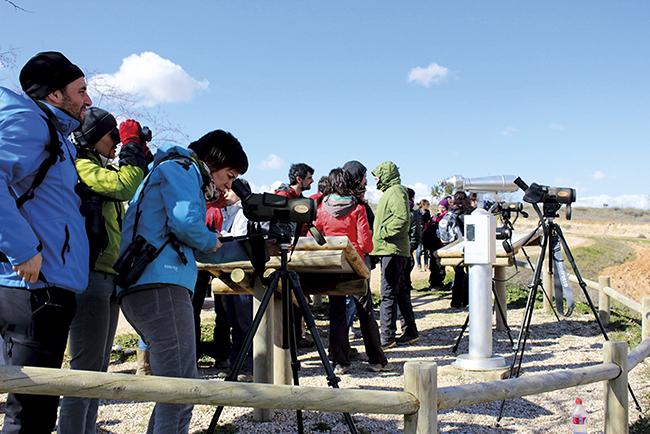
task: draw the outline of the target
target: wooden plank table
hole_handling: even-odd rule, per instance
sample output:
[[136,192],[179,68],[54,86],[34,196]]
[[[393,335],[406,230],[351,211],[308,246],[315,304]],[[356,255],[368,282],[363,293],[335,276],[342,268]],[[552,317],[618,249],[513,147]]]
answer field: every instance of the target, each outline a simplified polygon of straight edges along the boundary
[[[299,274],[302,288],[305,294],[327,295],[354,295],[361,296],[366,293],[370,272],[347,237],[343,236],[325,237],[327,243],[320,247],[312,237],[301,237],[298,242],[287,266]],[[292,384],[292,375],[290,365],[290,351],[282,349],[282,303],[279,290],[272,299],[269,307],[264,314],[253,344],[253,371],[254,381],[260,383]],[[257,279],[251,284],[253,269],[251,261],[237,261],[219,264],[197,263],[199,269],[209,271],[214,277],[212,281],[212,290],[214,294],[232,295],[237,294],[252,294],[254,298],[254,314],[258,309],[266,288]],[[271,256],[266,264],[265,277],[280,267],[280,256]],[[269,421],[271,417],[271,409],[254,409],[254,419],[258,421]]]
[[[515,231],[512,236],[512,252],[506,252],[501,242],[497,241],[496,248],[496,261],[493,265],[494,274],[495,290],[499,303],[503,309],[504,316],[507,321],[507,311],[505,285],[506,274],[505,268],[514,264],[514,257],[523,247],[531,245],[538,245],[542,232],[542,228],[537,228],[531,231]],[[457,266],[463,263],[465,240],[462,238],[434,252],[439,257],[442,266]],[[506,331],[506,324],[497,312],[496,317],[496,329],[502,331]]]

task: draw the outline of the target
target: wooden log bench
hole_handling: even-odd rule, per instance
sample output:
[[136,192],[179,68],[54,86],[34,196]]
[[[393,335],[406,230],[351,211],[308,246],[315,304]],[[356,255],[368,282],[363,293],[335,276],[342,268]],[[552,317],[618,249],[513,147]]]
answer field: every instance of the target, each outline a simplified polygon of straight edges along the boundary
[[[354,295],[361,296],[366,293],[370,272],[347,237],[343,236],[325,237],[327,243],[320,247],[312,237],[301,237],[298,242],[288,264],[289,269],[298,273],[303,291],[309,295]],[[290,351],[282,349],[282,306],[281,295],[278,291],[266,311],[253,341],[253,375],[255,383],[284,384],[292,384],[292,377],[290,365]],[[250,261],[238,261],[218,264],[197,263],[199,269],[208,271],[213,275],[212,290],[214,294],[232,295],[239,294],[251,294],[254,298],[254,314],[256,313],[266,289],[257,278],[252,282],[253,267]],[[265,277],[280,267],[280,257],[272,255],[266,264],[264,273]],[[268,421],[271,417],[271,409],[254,409],[254,417],[255,421]]]

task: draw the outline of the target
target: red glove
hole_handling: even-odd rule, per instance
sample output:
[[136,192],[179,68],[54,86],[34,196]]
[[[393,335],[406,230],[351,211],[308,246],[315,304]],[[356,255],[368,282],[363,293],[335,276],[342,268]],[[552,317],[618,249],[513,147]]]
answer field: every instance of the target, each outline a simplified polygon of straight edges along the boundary
[[141,128],[140,124],[136,121],[132,119],[128,119],[119,124],[119,132],[121,143],[125,145],[131,142],[133,142],[139,145],[142,145],[140,136]]

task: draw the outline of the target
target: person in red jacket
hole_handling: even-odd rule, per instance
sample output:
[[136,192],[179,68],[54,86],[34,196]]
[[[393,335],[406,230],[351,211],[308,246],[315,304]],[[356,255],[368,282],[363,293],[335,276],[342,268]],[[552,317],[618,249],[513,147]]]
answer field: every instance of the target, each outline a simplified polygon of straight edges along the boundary
[[[356,190],[359,186],[345,169],[338,168],[332,170],[329,175],[329,185],[318,210],[314,226],[324,235],[328,236],[343,235],[347,237],[363,260],[373,250],[372,237],[364,204],[358,203]],[[350,348],[346,315],[346,296],[329,296],[330,315],[329,338],[329,349],[330,357],[335,365],[335,373],[344,375],[350,368]],[[359,316],[365,346],[371,370],[377,372],[389,370],[388,363],[381,347],[378,328],[373,314],[369,286],[366,295],[360,299],[355,297],[355,303]]]

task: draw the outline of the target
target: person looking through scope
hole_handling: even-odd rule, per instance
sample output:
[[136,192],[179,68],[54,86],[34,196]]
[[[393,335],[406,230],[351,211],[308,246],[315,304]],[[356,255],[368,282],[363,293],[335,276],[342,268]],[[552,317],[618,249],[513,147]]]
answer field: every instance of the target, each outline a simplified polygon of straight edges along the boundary
[[[187,378],[197,378],[195,334],[191,298],[197,275],[195,256],[204,253],[203,262],[217,263],[248,259],[238,242],[221,245],[216,233],[210,231],[205,225],[206,203],[225,193],[235,179],[248,169],[248,159],[238,140],[230,133],[215,129],[191,144],[189,149],[168,145],[160,147],[156,153],[153,167],[138,189],[127,211],[122,232],[121,253],[115,267],[118,272],[118,295],[124,315],[149,346],[151,370],[154,375]],[[187,433],[192,411],[192,405],[156,403],[149,421],[148,432],[166,432]]]

